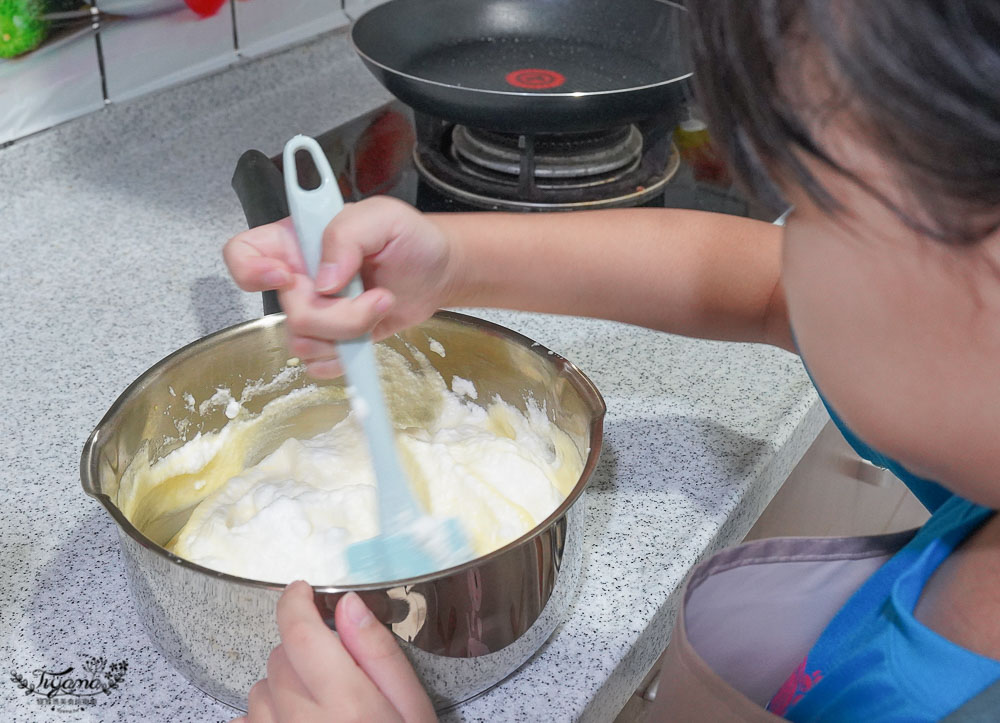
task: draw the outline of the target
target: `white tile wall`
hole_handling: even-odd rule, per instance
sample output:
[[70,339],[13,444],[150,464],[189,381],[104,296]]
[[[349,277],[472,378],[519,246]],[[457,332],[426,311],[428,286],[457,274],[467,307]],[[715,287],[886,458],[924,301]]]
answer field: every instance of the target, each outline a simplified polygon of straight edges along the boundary
[[353,21],[357,20],[365,12],[370,9],[379,5],[383,4],[389,0],[344,0],[344,7],[346,15]]
[[55,32],[36,50],[12,59],[0,59],[0,144],[101,108],[104,102],[95,33],[92,20],[84,18],[79,22]]
[[[105,80],[108,100],[117,101],[129,99],[215,71],[236,61],[231,10],[226,2],[214,16],[203,18],[187,7],[182,0],[172,0],[167,11],[138,15],[103,15],[99,33],[104,63]],[[142,0],[133,4],[137,7],[164,7],[164,0]],[[98,9],[130,4],[117,0],[98,0]]]
[[342,7],[341,0],[234,0],[237,35],[240,54],[249,57],[260,55],[348,24],[349,20]]
[[[341,0],[224,0],[217,14],[204,19],[187,6],[211,4],[211,0],[80,0],[81,16],[52,34],[39,48],[14,59],[0,59],[0,145],[100,108],[106,103],[127,100],[218,70],[245,58],[251,58],[302,42],[322,33],[346,26],[350,21]],[[354,9],[376,4],[378,0],[357,0]]]

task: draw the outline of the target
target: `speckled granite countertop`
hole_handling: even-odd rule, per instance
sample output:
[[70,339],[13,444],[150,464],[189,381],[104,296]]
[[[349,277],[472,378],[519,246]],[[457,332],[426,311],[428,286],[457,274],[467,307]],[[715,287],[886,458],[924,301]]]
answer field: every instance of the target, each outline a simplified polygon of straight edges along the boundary
[[[6,343],[0,350],[5,379],[0,391],[3,462],[0,497],[0,718],[5,721],[211,721],[231,719],[235,712],[188,685],[151,646],[132,609],[111,520],[79,487],[78,462],[83,441],[121,391],[153,362],[202,335],[260,314],[260,298],[239,292],[229,280],[219,253],[222,242],[246,224],[228,181],[239,153],[253,146],[273,155],[294,132],[320,133],[388,99],[355,58],[342,33],[294,50],[71,123],[0,150],[0,236],[5,257],[0,273]],[[536,657],[503,685],[447,715],[450,720],[611,720],[663,648],[673,615],[676,592],[690,566],[711,552],[741,539],[823,425],[826,417],[796,356],[769,348],[695,341],[608,322],[491,311],[475,313],[518,330],[578,363],[607,398],[606,447],[589,491],[582,583],[570,616]],[[129,663],[119,688],[77,713],[44,707],[13,678],[84,665],[87,655]]]

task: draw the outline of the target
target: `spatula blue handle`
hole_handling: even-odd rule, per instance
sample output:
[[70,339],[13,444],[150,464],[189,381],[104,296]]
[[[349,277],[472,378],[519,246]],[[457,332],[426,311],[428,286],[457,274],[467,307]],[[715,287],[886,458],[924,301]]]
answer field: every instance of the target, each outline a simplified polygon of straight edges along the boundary
[[[419,517],[420,512],[407,484],[395,446],[394,431],[385,407],[373,346],[369,334],[355,339],[338,342],[338,351],[348,382],[352,386],[351,403],[365,433],[371,454],[378,490],[379,523],[383,534],[403,527]],[[298,134],[285,145],[283,157],[283,169],[289,208],[308,273],[314,279],[322,257],[322,237],[326,226],[344,207],[343,199],[328,160],[315,139]],[[299,150],[310,154],[320,176],[320,186],[308,191],[299,185],[295,156]],[[360,275],[356,275],[339,295],[350,298],[360,295],[364,290]]]

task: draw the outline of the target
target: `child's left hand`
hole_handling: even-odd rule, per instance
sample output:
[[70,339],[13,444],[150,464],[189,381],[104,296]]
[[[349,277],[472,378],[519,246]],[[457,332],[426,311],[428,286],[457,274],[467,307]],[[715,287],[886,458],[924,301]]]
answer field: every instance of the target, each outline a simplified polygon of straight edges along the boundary
[[250,690],[247,716],[232,723],[327,723],[331,721],[398,721],[417,723],[436,720],[432,705],[408,661],[388,630],[380,624],[356,594],[350,592],[340,600],[335,611],[336,634],[326,626],[314,604],[312,587],[299,580],[288,586],[277,605],[277,620],[282,643],[271,653],[267,665],[267,678],[256,683]]

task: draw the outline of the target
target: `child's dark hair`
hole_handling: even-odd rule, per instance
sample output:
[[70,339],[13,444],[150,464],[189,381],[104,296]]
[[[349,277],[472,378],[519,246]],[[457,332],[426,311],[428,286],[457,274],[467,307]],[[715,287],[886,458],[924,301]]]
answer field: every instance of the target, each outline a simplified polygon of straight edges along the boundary
[[[782,194],[771,173],[799,184],[824,209],[835,212],[840,205],[798,158],[801,153],[814,156],[864,186],[913,227],[942,240],[964,244],[980,239],[1000,227],[1000,0],[688,0],[695,29],[693,44],[698,97],[717,141],[726,152],[736,176],[762,201],[777,209],[783,205]],[[859,131],[897,169],[903,185],[927,214],[919,219],[843,168],[817,139],[807,118],[848,106]],[[830,86],[808,101],[796,90],[803,51],[825,66]],[[813,97],[818,89],[806,85]]]

